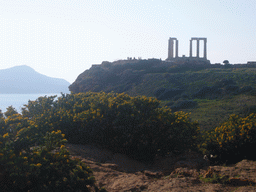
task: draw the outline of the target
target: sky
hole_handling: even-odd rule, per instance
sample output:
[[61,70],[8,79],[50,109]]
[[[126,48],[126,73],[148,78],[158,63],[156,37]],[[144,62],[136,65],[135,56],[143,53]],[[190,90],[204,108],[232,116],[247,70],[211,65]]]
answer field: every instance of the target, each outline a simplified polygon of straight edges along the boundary
[[[146,59],[151,58],[166,59],[168,54],[168,37],[176,37],[179,41],[179,56],[185,55],[189,57],[189,40],[193,37],[207,37],[207,58],[213,63],[221,63],[227,59],[231,64],[242,63],[249,61],[256,61],[256,0],[250,0],[127,0],[0,0],[0,70],[20,65],[26,65],[47,76],[61,78],[73,83],[79,74],[90,68],[92,64],[101,64],[103,60],[111,62],[132,57]],[[200,56],[203,56],[203,41],[200,41]],[[193,57],[196,53],[196,42],[193,40]]]

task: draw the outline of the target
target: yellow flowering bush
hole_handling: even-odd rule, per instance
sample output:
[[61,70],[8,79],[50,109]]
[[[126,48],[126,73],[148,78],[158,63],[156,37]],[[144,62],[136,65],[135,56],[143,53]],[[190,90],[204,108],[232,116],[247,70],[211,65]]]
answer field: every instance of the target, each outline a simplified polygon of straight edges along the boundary
[[[37,128],[32,122],[30,125],[31,120],[28,121],[27,117],[14,121],[16,117],[20,118],[16,113],[5,118],[5,123],[1,125],[2,131],[0,135],[0,187],[1,191],[80,191],[90,191],[94,189],[100,191],[95,185],[95,180],[92,174],[92,170],[78,159],[72,159],[65,146],[66,141],[64,133],[63,135],[60,130],[44,133],[44,130],[37,134]],[[28,124],[27,128],[23,122],[22,126],[18,124],[24,120]],[[5,132],[10,130],[10,125],[13,131]],[[15,124],[20,127],[16,129]]]
[[61,111],[66,110],[62,114],[69,114],[68,122],[64,121],[71,127],[67,128],[61,122],[65,120],[62,118],[57,127],[65,133],[69,142],[80,143],[82,144],[87,143],[94,142],[113,151],[123,153],[140,160],[151,161],[157,153],[164,155],[171,151],[183,152],[184,150],[195,149],[197,141],[196,139],[199,132],[199,128],[197,122],[191,122],[188,115],[182,112],[176,113],[171,113],[171,110],[167,108],[159,108],[160,103],[157,99],[143,96],[133,97],[126,95],[128,94],[106,93],[103,92],[97,93],[88,92],[90,93],[83,93],[67,95],[59,98],[57,106],[61,106]]
[[164,155],[171,151],[182,152],[182,151],[196,148],[199,131],[198,124],[190,121],[188,114],[182,113],[171,113],[171,110],[166,108],[159,108],[160,103],[157,99],[143,96],[133,97],[126,94],[110,93],[99,92],[101,93],[86,92],[88,93],[70,94],[64,94],[55,101],[53,97],[43,97],[39,98],[35,101],[30,101],[23,109],[22,114],[24,118],[28,118],[30,130],[21,131],[20,136],[25,140],[23,135],[30,133],[34,134],[35,142],[42,143],[42,139],[46,132],[50,132],[60,130],[64,133],[67,140],[71,143],[78,143],[82,144],[89,143],[96,143],[104,147],[116,152],[124,153],[131,156],[136,159],[148,161],[152,160],[157,153]]
[[246,117],[240,117],[237,115],[231,115],[228,121],[223,123],[222,125],[214,129],[207,132],[204,137],[204,142],[201,147],[204,148],[206,153],[216,155],[218,156],[219,160],[224,161],[233,162],[238,161],[244,158],[247,158],[251,159],[255,158],[254,151],[256,144],[256,114],[252,113]]
[[50,189],[55,189],[55,191],[74,191],[85,190],[89,191],[88,185],[94,186],[94,179],[92,176],[92,171],[78,160],[72,159],[65,147],[66,142],[83,144],[90,143],[96,143],[115,152],[126,154],[132,158],[147,162],[152,161],[157,154],[164,156],[170,152],[179,153],[189,150],[196,150],[199,143],[200,132],[199,127],[197,122],[191,122],[188,114],[181,112],[172,113],[169,108],[163,108],[159,107],[160,102],[157,99],[143,96],[133,97],[126,94],[110,93],[101,92],[97,93],[87,92],[89,93],[69,94],[64,94],[56,100],[55,97],[40,97],[34,101],[29,101],[22,110],[22,114],[18,114],[14,110],[10,109],[5,118],[0,116],[0,165],[4,165],[4,176],[0,183],[0,188],[6,191],[33,191],[37,186],[39,191],[46,191]]

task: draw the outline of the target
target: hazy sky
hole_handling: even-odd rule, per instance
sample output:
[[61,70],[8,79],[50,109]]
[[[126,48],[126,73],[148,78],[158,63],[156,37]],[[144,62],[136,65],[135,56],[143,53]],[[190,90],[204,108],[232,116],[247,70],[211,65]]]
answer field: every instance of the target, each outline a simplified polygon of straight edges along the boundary
[[[249,61],[256,61],[256,0],[251,0],[0,0],[0,70],[19,65],[28,65],[43,74],[53,77],[64,78],[72,84],[80,73],[90,68],[92,64],[99,64],[103,61],[113,61],[130,57],[142,57],[142,59],[159,58],[163,60],[167,59],[168,43],[169,37],[176,37],[179,41],[179,56],[189,55],[189,41],[191,37],[207,37],[207,56],[211,63],[221,63],[226,59],[233,63],[245,63]],[[196,46],[194,41],[194,55]],[[202,41],[199,48],[203,48]],[[202,49],[200,55],[204,55]]]

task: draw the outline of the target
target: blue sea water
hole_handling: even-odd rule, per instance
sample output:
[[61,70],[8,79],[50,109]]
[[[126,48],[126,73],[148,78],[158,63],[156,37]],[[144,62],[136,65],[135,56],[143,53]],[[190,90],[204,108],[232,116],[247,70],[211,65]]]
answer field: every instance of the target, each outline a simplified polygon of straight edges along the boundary
[[28,101],[31,100],[31,101],[35,100],[39,97],[43,96],[52,96],[57,95],[57,97],[60,97],[62,95],[59,93],[49,93],[45,94],[39,93],[41,94],[0,94],[0,110],[1,108],[2,112],[5,112],[7,107],[11,106],[13,107],[18,111],[16,112],[21,113],[22,110],[20,109],[22,108],[24,104],[28,104]]

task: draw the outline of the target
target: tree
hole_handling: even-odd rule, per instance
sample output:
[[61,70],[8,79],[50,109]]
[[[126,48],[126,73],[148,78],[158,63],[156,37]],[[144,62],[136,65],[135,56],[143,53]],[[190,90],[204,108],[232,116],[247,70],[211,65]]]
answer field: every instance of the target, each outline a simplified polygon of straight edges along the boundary
[[13,106],[9,106],[7,109],[6,107],[7,111],[3,114],[7,117],[12,116],[12,115],[17,114],[18,114],[18,113],[14,107]]
[[3,118],[3,114],[1,108],[0,111],[0,118]]
[[224,60],[223,63],[225,64],[229,64],[229,61],[228,60]]

